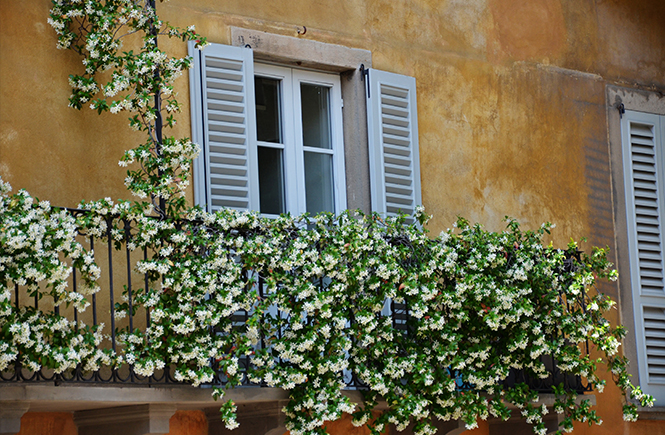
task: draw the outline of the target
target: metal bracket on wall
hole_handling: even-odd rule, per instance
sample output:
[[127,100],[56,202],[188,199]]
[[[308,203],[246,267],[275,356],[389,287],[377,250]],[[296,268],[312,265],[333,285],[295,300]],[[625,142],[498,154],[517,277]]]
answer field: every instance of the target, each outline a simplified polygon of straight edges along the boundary
[[621,103],[617,106],[619,112],[621,120],[624,113],[625,115],[625,107],[623,103]]
[[361,76],[362,80],[366,82],[367,97],[369,100],[370,96],[370,92],[369,73],[369,68],[365,68],[364,64],[361,64],[359,69],[361,73]]

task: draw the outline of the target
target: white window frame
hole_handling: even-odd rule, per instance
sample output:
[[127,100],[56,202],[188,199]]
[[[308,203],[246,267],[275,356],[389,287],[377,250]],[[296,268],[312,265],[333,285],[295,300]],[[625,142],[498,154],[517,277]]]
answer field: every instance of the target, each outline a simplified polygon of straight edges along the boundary
[[[341,87],[339,74],[324,73],[254,62],[254,76],[280,80],[281,101],[280,115],[283,145],[256,141],[258,146],[284,149],[284,166],[283,170],[285,194],[285,207],[287,212],[298,214],[306,212],[306,189],[304,159],[304,151],[320,152],[332,155],[333,174],[333,196],[334,212],[339,213],[346,208],[346,197]],[[302,116],[300,89],[302,83],[327,87],[330,91],[331,148],[329,152],[318,149],[309,149],[303,145]]]

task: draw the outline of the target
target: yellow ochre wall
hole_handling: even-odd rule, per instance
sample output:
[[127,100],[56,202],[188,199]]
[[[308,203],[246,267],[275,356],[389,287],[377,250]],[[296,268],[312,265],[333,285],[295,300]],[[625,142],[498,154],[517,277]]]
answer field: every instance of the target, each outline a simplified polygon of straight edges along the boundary
[[[486,225],[491,230],[501,230],[504,215],[514,216],[528,229],[548,220],[557,224],[552,240],[561,246],[571,238],[589,237],[589,244],[615,247],[605,89],[608,84],[665,92],[665,1],[659,0],[256,0],[173,0],[157,4],[162,18],[182,27],[192,24],[211,42],[229,44],[230,25],[298,38],[297,28],[308,27],[302,38],[370,50],[375,68],[417,77],[421,172],[423,203],[434,218],[429,226],[434,234],[450,226],[458,214]],[[79,112],[66,107],[69,91],[67,75],[83,68],[74,52],[55,50],[56,36],[47,23],[49,0],[0,0],[0,175],[16,189],[25,188],[34,195],[58,205],[73,206],[83,199],[129,198],[123,185],[124,169],[116,165],[123,151],[143,138],[129,131],[125,115],[98,115],[87,108]],[[610,386],[597,397],[599,413],[605,423],[599,428],[576,427],[575,434],[665,434],[664,421],[644,421],[629,425],[621,420],[621,396]],[[185,75],[176,87],[185,106],[176,133],[189,136],[188,82]],[[175,54],[184,55],[187,49],[180,41],[159,42]],[[607,285],[602,289],[617,299],[618,287]],[[351,433],[339,422],[335,434]],[[486,425],[474,433],[487,434]]]

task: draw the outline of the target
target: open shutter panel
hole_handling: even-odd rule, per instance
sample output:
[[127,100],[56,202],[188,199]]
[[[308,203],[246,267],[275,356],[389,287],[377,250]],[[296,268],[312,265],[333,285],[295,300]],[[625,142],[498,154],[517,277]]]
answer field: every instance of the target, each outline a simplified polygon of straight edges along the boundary
[[192,111],[192,123],[199,123],[193,129],[194,140],[202,146],[202,153],[199,164],[195,166],[197,182],[195,184],[197,203],[206,205],[208,210],[215,211],[223,207],[228,207],[243,210],[258,210],[258,172],[256,154],[256,127],[254,103],[254,80],[252,51],[244,48],[221,45],[211,45],[200,51],[190,51],[195,60],[192,82],[192,105],[198,104]]
[[[369,73],[370,88],[367,102],[372,210],[388,216],[394,216],[401,212],[410,216],[414,214],[416,206],[421,204],[418,139],[415,78],[373,69]],[[414,220],[409,217],[409,223]]]
[[631,278],[637,342],[640,383],[644,391],[655,396],[658,400],[665,401],[665,294],[663,221],[664,165],[663,157],[662,117],[638,112],[626,112],[622,121],[625,175],[631,270]]

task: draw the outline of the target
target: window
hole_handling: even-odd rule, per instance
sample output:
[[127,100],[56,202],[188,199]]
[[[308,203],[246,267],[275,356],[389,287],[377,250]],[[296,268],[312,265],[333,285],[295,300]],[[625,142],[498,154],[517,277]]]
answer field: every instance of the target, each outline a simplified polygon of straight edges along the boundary
[[344,167],[341,117],[342,113],[339,75],[320,73],[262,64],[254,64],[254,75],[259,191],[259,212],[272,215],[288,212],[315,214],[322,211],[338,212],[345,209]]
[[665,115],[626,110],[621,119],[621,129],[626,210],[628,253],[630,268],[630,287],[632,291],[632,306],[635,323],[636,355],[640,384],[645,392],[653,395],[661,403],[665,401],[665,288],[664,259],[665,233],[663,229],[665,208]]
[[[415,78],[376,70],[370,70],[367,98],[360,100],[356,96],[358,89],[364,93],[365,81],[357,66],[350,69],[347,64],[332,66],[337,72],[321,72],[264,63],[254,59],[255,49],[213,44],[200,51],[190,45],[190,54],[194,60],[190,75],[193,140],[202,146],[202,152],[194,166],[194,192],[196,202],[213,211],[224,207],[259,211],[269,216],[285,212],[314,214],[323,211],[341,212],[350,204],[358,208],[355,189],[367,187],[371,194],[371,210],[387,215],[403,212],[411,216],[421,202],[420,193]],[[288,43],[288,48],[302,43],[311,52],[321,53],[321,43],[297,39]],[[352,105],[343,109],[344,86]],[[362,51],[331,45],[336,56],[345,50]],[[279,41],[295,38],[272,35]],[[270,38],[261,32],[261,42]],[[355,91],[349,91],[349,83],[353,83]],[[286,60],[289,65],[302,63]],[[369,211],[369,204],[360,206]],[[359,113],[364,120],[358,124]],[[320,67],[320,62],[309,66]],[[268,60],[276,61],[272,54]],[[356,180],[369,180],[361,184]]]

